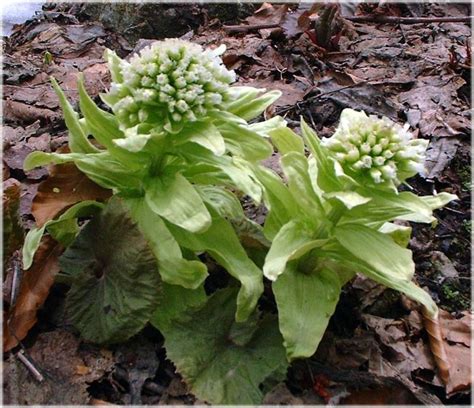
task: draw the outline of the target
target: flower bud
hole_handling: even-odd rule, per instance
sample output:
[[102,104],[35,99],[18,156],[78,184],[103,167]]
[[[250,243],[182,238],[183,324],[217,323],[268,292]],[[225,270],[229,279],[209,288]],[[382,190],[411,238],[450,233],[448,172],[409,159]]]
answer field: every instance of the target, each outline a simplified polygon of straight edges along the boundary
[[409,132],[407,124],[403,127],[387,118],[380,118],[350,109],[346,109],[342,112],[340,122],[333,136],[322,140],[322,144],[329,150],[335,159],[339,161],[344,171],[364,184],[368,183],[383,184],[395,187],[405,179],[423,171],[426,150],[428,141],[421,139],[413,139],[413,135]]
[[128,62],[123,60],[113,68],[121,72],[111,84],[109,101],[115,101],[111,107],[118,119],[121,127],[124,130],[145,122],[155,128],[163,129],[178,128],[183,125],[183,121],[194,121],[206,116],[212,109],[217,109],[230,99],[229,86],[235,79],[235,73],[226,69],[220,57],[225,47],[212,51],[206,51],[199,45],[176,39],[163,40],[143,49]]

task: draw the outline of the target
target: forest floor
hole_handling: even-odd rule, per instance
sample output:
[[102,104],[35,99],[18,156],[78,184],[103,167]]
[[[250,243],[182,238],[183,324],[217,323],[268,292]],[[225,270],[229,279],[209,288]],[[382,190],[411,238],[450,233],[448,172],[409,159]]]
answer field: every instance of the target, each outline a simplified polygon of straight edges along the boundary
[[[300,115],[317,130],[320,137],[332,135],[342,109],[349,107],[390,118],[402,124],[408,122],[418,137],[429,139],[427,174],[410,179],[410,185],[418,195],[444,191],[457,194],[460,199],[435,213],[439,223],[434,227],[413,223],[413,237],[409,243],[416,262],[416,282],[428,291],[440,306],[445,345],[453,371],[446,387],[438,376],[419,309],[399,294],[359,276],[347,285],[321,344],[312,358],[291,364],[286,380],[265,395],[266,404],[385,404],[469,404],[471,384],[471,122],[471,26],[462,22],[426,22],[415,24],[349,21],[352,15],[407,17],[471,16],[469,4],[425,4],[343,7],[335,22],[324,45],[311,30],[308,6],[265,5],[243,20],[224,23],[195,7],[197,26],[182,37],[206,46],[227,45],[223,63],[238,74],[238,83],[281,90],[283,95],[265,115],[282,115],[297,132]],[[76,74],[84,72],[88,92],[95,97],[111,83],[103,56],[104,48],[114,49],[122,58],[151,41],[143,39],[132,45],[120,33],[82,13],[73,4],[46,11],[37,18],[19,26],[3,42],[3,168],[4,206],[18,195],[21,228],[28,231],[36,221],[31,207],[41,183],[49,176],[46,168],[24,172],[23,161],[32,150],[54,151],[67,143],[67,134],[58,102],[49,81],[50,74],[56,78],[71,100],[77,102]],[[167,359],[160,333],[149,326],[126,344],[105,348],[83,343],[64,317],[64,285],[56,283],[44,294],[36,323],[18,347],[4,355],[4,403],[11,404],[154,404],[198,404]],[[11,257],[4,260],[3,305],[8,314],[15,272],[19,267],[19,242]],[[26,354],[43,378],[22,363]],[[249,207],[249,213],[256,222],[262,222],[259,210]],[[267,164],[276,169],[274,157]]]

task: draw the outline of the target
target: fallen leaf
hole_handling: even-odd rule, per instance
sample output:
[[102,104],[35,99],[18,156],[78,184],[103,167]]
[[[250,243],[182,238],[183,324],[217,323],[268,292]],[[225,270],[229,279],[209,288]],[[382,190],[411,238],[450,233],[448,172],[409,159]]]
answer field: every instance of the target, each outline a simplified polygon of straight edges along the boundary
[[34,106],[11,100],[5,100],[3,110],[4,120],[7,122],[29,124],[39,120],[43,123],[50,123],[59,119],[61,115],[58,111],[42,108],[38,108]]
[[[39,383],[32,378],[30,373],[13,353],[4,365],[4,397],[10,404],[19,405],[86,405],[90,398],[88,391],[89,383],[99,379],[113,368],[115,362],[112,356],[104,356],[97,347],[81,344],[81,340],[64,328],[39,334],[34,344],[27,352],[34,365],[43,375],[44,381]],[[82,367],[78,372],[76,367]]]
[[457,93],[458,89],[465,85],[465,81],[460,76],[456,77],[444,76],[427,76],[418,78],[413,88],[406,92],[400,93],[398,96],[399,101],[409,109],[408,119],[411,126],[419,128],[422,135],[427,137],[434,136],[438,137],[464,135],[470,134],[471,124],[468,115],[456,108],[460,103]]
[[73,164],[63,164],[51,166],[49,177],[39,184],[37,193],[33,201],[31,210],[38,227],[42,226],[48,221],[55,218],[57,215],[70,206],[78,202],[87,200],[106,201],[112,194],[111,190],[105,189],[92,181]]
[[24,234],[19,218],[19,211],[21,187],[20,182],[15,179],[11,178],[3,182],[3,194],[2,198],[3,220],[3,259],[6,263],[15,250],[19,249],[23,242]]
[[54,282],[55,277],[59,270],[58,258],[63,249],[58,243],[48,236],[44,236],[41,243],[35,255],[32,267],[24,272],[21,281],[18,296],[14,305],[8,312],[4,321],[3,348],[5,352],[16,346],[18,342],[25,338],[29,330],[33,327],[37,320],[36,316],[38,309],[42,306],[48,295],[50,289]]
[[276,108],[286,106],[291,106],[296,104],[297,102],[302,101],[306,91],[306,86],[302,83],[298,81],[291,82],[279,81],[274,80],[270,77],[264,80],[257,80],[245,83],[245,85],[251,86],[259,88],[265,88],[275,90],[280,90],[282,93],[281,97],[274,102],[273,106]]
[[[281,5],[275,6],[269,3],[263,3],[261,7],[251,16],[247,17],[246,21],[251,25],[274,24],[280,24],[282,21],[288,10],[288,5],[285,4]],[[275,29],[275,28],[271,29],[263,29],[259,30],[260,35],[264,38],[268,38]]]
[[386,116],[397,121],[397,106],[382,92],[376,87],[366,83],[357,83],[352,86],[342,86],[332,77],[326,76],[320,80],[317,86],[321,93],[318,99],[323,100],[328,99],[337,105],[341,108],[350,108],[358,110],[362,110],[370,114]]
[[3,54],[3,67],[2,69],[4,81],[5,84],[17,84],[22,81],[29,78],[34,77],[40,70],[39,68],[27,61],[22,61],[21,63],[16,60],[9,55]]
[[146,380],[154,377],[160,363],[157,354],[157,345],[143,336],[139,336],[125,343],[118,346],[116,353],[116,359],[118,363],[127,373],[128,384],[130,391],[123,402],[127,405],[141,405],[143,402],[141,396],[143,386]]
[[417,405],[421,402],[405,387],[397,384],[390,387],[388,386],[371,387],[352,391],[349,397],[344,398],[340,401],[342,405],[369,405],[373,406],[384,405]]
[[471,334],[472,316],[470,312],[462,312],[462,318],[458,319],[454,318],[451,314],[443,310],[440,310],[440,321],[445,342],[445,347],[450,367],[449,371],[450,375],[446,389],[448,396],[452,396],[457,393],[462,392],[467,392],[471,389],[472,379],[472,368],[471,366],[472,358],[470,345],[472,340]]
[[458,138],[454,137],[447,138],[445,137],[441,137],[437,138],[432,138],[428,147],[426,154],[425,164],[426,172],[426,179],[436,179],[441,176],[442,172],[449,164],[455,155],[461,142]]

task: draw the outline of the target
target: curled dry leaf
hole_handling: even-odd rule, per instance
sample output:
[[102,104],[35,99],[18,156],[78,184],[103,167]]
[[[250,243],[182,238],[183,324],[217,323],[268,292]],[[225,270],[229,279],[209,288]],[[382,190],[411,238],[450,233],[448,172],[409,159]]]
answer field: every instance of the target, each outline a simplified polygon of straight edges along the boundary
[[31,268],[24,272],[21,281],[18,296],[15,303],[7,313],[5,320],[4,318],[3,349],[6,352],[16,346],[27,334],[37,321],[37,311],[42,306],[48,295],[56,274],[59,270],[58,258],[64,248],[49,236],[45,236],[42,240],[41,244],[35,255],[33,264]]
[[434,317],[430,315],[428,311],[423,306],[422,311],[424,321],[424,325],[429,337],[430,347],[437,366],[439,375],[444,384],[448,384],[450,375],[450,364],[445,350],[439,318],[438,316]]
[[38,191],[33,201],[32,208],[32,213],[35,218],[38,227],[42,226],[48,221],[52,219],[69,206],[81,201],[91,200],[104,201],[108,199],[111,195],[111,191],[103,188],[92,181],[73,164],[53,165],[50,170],[50,176],[44,181],[39,184]]

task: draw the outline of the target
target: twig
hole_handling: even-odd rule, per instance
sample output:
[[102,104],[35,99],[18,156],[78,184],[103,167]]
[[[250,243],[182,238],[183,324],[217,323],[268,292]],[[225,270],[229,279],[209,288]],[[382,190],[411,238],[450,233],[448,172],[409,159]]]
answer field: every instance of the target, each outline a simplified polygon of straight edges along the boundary
[[362,16],[345,16],[344,18],[350,21],[355,22],[373,22],[377,23],[400,24],[409,24],[432,23],[455,22],[471,23],[472,16],[464,17],[466,16],[446,17],[398,17],[394,16],[372,15],[364,15]]
[[30,359],[26,357],[24,350],[20,350],[16,355],[19,360],[21,361],[34,377],[40,383],[44,381],[44,377],[43,376],[40,372],[34,365]]
[[280,24],[276,23],[271,23],[273,24],[268,24],[246,25],[225,25],[223,26],[224,30],[230,33],[233,32],[235,33],[242,32],[256,31],[262,29],[267,29],[276,28],[280,27]]
[[[431,17],[401,17],[377,15],[364,15],[362,16],[344,16],[345,19],[354,22],[369,22],[395,24],[409,24],[432,23],[455,22],[471,23],[473,17],[469,16]],[[277,28],[281,26],[279,23],[273,23],[269,24],[245,25],[223,25],[224,30],[230,33],[234,32],[234,33],[254,31],[265,29]]]

